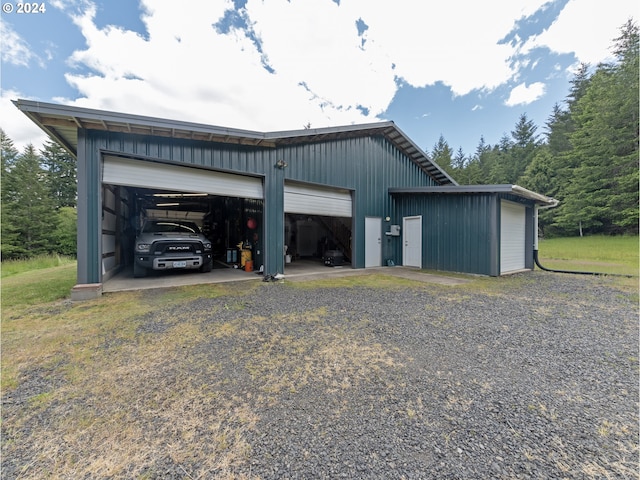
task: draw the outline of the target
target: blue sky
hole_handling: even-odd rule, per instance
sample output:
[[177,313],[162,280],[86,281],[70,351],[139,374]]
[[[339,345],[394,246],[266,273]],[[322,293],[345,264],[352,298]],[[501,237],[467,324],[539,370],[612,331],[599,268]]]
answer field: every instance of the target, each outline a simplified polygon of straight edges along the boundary
[[197,0],[182,2],[164,0],[54,0],[43,3],[45,12],[17,14],[17,2],[3,2],[14,7],[14,12],[2,12],[2,43],[0,125],[20,149],[29,142],[41,147],[45,137],[9,100],[22,98],[261,131],[295,130],[311,123],[312,128],[392,120],[428,153],[442,134],[452,148],[472,155],[481,137],[493,145],[512,130],[522,112],[538,125],[540,134],[554,104],[564,101],[573,73],[580,61],[593,65],[610,59],[610,48],[622,25],[640,13],[636,0],[510,0],[426,2],[422,0],[373,1],[369,0]]

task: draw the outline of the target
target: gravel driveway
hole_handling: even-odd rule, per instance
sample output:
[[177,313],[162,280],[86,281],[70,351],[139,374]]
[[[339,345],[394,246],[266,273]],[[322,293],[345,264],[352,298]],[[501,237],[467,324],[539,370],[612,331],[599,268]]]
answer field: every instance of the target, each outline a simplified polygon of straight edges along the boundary
[[[564,276],[537,272],[496,280],[505,286],[500,293],[478,293],[471,289],[454,289],[427,285],[412,289],[373,289],[369,288],[297,290],[283,285],[268,285],[246,301],[243,309],[216,316],[216,322],[234,321],[257,315],[265,320],[245,327],[250,336],[228,336],[208,342],[202,347],[227,354],[221,361],[235,389],[231,393],[248,398],[270,397],[253,403],[258,422],[247,438],[251,451],[247,464],[236,471],[264,478],[408,478],[638,478],[638,314],[636,301],[597,278]],[[255,361],[282,357],[281,361],[257,369],[255,376],[239,381],[252,353]],[[317,318],[300,318],[306,312],[317,312]],[[197,312],[208,305],[195,303],[190,306]],[[309,347],[310,337],[319,343]]]
[[[360,286],[338,289],[266,282],[244,297],[195,300],[177,309],[157,311],[140,320],[139,333],[159,336],[173,325],[198,319],[200,342],[183,348],[181,366],[164,366],[163,378],[188,373],[190,385],[210,388],[231,414],[217,418],[231,435],[239,423],[243,426],[228,443],[245,445],[244,454],[214,469],[205,470],[201,458],[183,458],[179,466],[171,454],[157,456],[145,471],[148,478],[215,478],[217,472],[225,478],[298,479],[391,479],[638,478],[638,298],[615,287],[609,279],[534,272],[456,287],[415,283],[398,289]],[[213,441],[208,431],[198,424],[189,431],[204,443]],[[144,425],[149,439],[163,431],[157,420]],[[216,372],[203,371],[203,361]]]

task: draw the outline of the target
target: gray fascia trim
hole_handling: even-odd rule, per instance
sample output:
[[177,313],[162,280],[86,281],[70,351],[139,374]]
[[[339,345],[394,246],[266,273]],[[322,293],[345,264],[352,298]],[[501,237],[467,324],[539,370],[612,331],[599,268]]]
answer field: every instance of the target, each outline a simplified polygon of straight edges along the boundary
[[448,194],[501,193],[510,194],[531,200],[538,204],[554,207],[560,204],[558,200],[537,193],[526,189],[517,185],[504,184],[498,185],[476,185],[425,187],[401,188],[389,188],[388,191],[390,195],[399,194]]
[[23,112],[76,118],[124,124],[138,125],[166,129],[175,129],[200,133],[209,133],[224,136],[249,138],[253,140],[265,140],[265,134],[254,131],[222,127],[190,122],[164,119],[160,118],[78,107],[19,99],[13,101],[14,105]]
[[388,121],[386,122],[380,122],[365,124],[357,124],[341,126],[309,129],[294,130],[269,132],[265,134],[265,139],[272,140],[321,135],[327,135],[343,133],[356,132],[364,130],[382,130],[391,127],[396,128],[394,122]]
[[536,201],[537,203],[546,205],[551,207],[555,207],[559,204],[558,200],[529,190],[524,188],[517,185],[512,185],[512,192],[517,195],[526,198]]

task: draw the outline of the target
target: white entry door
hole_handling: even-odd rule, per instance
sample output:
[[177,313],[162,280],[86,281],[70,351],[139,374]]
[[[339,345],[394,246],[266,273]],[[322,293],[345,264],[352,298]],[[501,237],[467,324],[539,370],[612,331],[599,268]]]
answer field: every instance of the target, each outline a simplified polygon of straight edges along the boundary
[[381,266],[382,256],[382,244],[381,240],[382,236],[382,219],[375,217],[365,217],[365,268]]
[[403,265],[408,266],[422,268],[422,216],[403,217]]

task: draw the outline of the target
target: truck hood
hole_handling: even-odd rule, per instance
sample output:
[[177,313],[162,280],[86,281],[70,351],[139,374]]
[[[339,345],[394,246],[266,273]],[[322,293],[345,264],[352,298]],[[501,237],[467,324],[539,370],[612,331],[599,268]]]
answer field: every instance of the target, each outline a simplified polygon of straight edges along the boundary
[[189,235],[181,233],[141,233],[136,239],[136,243],[152,243],[155,241],[165,240],[178,241],[196,241],[205,242],[207,238],[202,235]]

